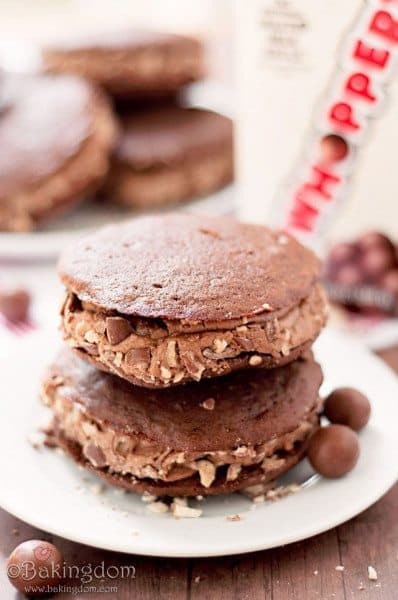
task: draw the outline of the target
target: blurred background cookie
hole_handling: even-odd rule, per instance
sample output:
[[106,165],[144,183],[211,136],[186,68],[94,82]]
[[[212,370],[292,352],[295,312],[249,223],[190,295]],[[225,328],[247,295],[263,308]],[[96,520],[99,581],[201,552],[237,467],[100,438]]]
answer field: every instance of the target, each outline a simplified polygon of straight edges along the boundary
[[86,194],[97,187],[107,172],[110,152],[116,138],[116,123],[106,98],[87,82],[77,77],[67,76],[52,77],[48,76],[6,76],[1,79],[0,92],[0,231],[23,231],[34,229],[37,224],[67,210],[75,204]]
[[202,79],[205,74],[203,43],[192,37],[132,29],[130,30],[88,34],[57,43],[43,49],[42,55],[44,70],[54,73],[71,73],[83,76],[97,83],[113,95],[134,97],[171,96],[185,84]]
[[170,104],[165,106],[158,106],[147,109],[136,110],[122,117],[121,131],[103,193],[105,197],[129,207],[148,208],[174,203],[204,195],[219,189],[232,181],[233,175],[233,139],[232,120],[215,112],[198,108],[185,108]]
[[356,239],[338,243],[331,247],[325,262],[325,281],[330,299],[338,306],[345,308],[351,313],[356,313],[371,316],[383,315],[392,317],[398,315],[398,255],[396,242],[381,232],[375,231],[368,231]]

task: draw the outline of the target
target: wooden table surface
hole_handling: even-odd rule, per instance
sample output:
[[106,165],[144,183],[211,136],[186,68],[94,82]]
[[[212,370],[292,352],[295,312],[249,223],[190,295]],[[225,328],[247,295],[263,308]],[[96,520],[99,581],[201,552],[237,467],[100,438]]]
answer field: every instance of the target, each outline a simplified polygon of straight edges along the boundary
[[[68,598],[133,600],[182,599],[231,600],[350,600],[358,598],[362,600],[396,600],[398,596],[398,484],[372,507],[347,523],[322,535],[277,549],[239,556],[207,559],[162,559],[123,555],[90,548],[48,535],[19,521],[5,512],[0,510],[0,600],[22,598],[9,584],[6,574],[6,558],[14,547],[25,539],[37,538],[51,540],[61,549],[69,564],[82,565],[89,563],[97,565],[104,561],[106,566],[134,565],[135,579],[99,580],[88,585],[93,588],[97,587],[116,586],[118,591],[102,592],[92,590],[83,592],[61,592],[56,599]],[[381,352],[382,357],[398,372],[398,346]],[[368,580],[367,565],[372,565],[378,573],[377,581]],[[69,581],[68,585],[80,586],[80,581]],[[335,570],[338,565],[344,566],[344,570]]]

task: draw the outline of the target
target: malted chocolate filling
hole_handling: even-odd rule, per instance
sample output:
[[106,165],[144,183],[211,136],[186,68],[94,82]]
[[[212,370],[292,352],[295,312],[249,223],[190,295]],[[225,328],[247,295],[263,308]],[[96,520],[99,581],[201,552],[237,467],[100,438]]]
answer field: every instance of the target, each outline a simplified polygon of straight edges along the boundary
[[72,292],[68,292],[62,310],[62,325],[65,339],[70,346],[93,357],[97,366],[125,378],[134,383],[150,387],[166,387],[190,380],[194,380],[226,374],[235,368],[238,361],[242,362],[242,366],[251,367],[267,366],[270,357],[281,363],[298,349],[314,340],[326,322],[326,302],[322,285],[315,284],[309,296],[291,308],[262,314],[247,319],[210,322],[190,322],[130,317],[100,310],[87,302],[81,302]]

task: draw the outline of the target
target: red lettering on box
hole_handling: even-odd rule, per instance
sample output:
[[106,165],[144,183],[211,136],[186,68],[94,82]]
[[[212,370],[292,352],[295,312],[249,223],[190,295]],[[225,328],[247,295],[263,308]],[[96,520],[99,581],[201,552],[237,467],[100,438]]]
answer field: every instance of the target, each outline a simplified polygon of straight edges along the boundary
[[357,40],[353,53],[353,57],[357,59],[365,62],[370,65],[380,68],[384,68],[387,64],[390,57],[390,52],[386,50],[377,49],[368,45],[361,40]]
[[329,112],[329,118],[335,126],[344,131],[348,130],[352,130],[354,131],[360,128],[359,124],[354,120],[352,107],[348,103],[344,102],[338,102],[332,106]]
[[299,189],[294,200],[294,205],[289,215],[288,228],[293,228],[309,232],[313,231],[317,218],[319,214],[319,210],[305,202],[300,196],[300,191]]
[[377,11],[374,15],[369,27],[369,31],[387,39],[392,42],[398,43],[398,22],[393,18],[391,14],[385,11]]
[[340,181],[340,178],[319,166],[316,165],[312,167],[313,174],[315,177],[315,181],[305,183],[303,187],[303,191],[314,193],[323,197],[324,199],[329,200],[333,197],[330,191],[327,187]]

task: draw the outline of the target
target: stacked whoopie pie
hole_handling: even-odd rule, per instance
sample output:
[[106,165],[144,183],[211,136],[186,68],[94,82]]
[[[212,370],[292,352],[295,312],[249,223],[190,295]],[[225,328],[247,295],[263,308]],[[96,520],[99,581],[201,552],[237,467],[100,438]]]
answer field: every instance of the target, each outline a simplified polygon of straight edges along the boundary
[[53,413],[50,442],[63,448],[76,461],[118,487],[159,496],[188,496],[226,493],[274,480],[304,457],[309,438],[319,426],[321,370],[311,354],[311,345],[326,322],[326,305],[317,257],[288,235],[260,226],[240,223],[230,218],[206,218],[192,215],[172,214],[139,218],[121,225],[109,226],[81,240],[62,255],[58,269],[67,293],[62,309],[62,330],[68,347],[60,352],[44,378],[42,397]]

